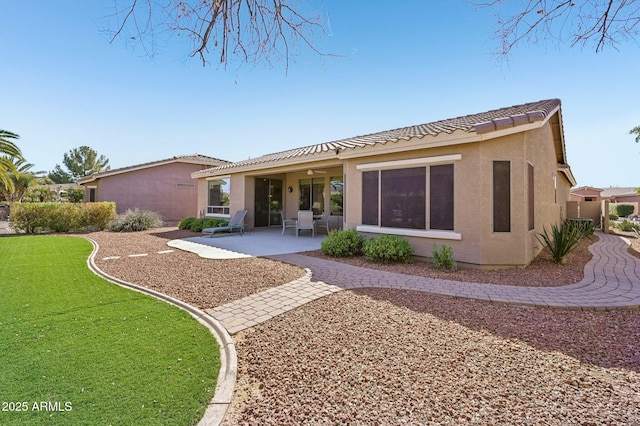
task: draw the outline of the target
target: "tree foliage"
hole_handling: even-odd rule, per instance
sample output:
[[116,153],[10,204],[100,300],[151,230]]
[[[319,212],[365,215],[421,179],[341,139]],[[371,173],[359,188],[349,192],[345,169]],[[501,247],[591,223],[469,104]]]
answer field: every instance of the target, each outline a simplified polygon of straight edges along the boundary
[[640,142],[640,126],[637,126],[635,127],[629,131],[629,134],[635,134],[635,141],[636,143]]
[[12,170],[7,173],[7,177],[11,180],[12,185],[4,185],[0,184],[0,194],[7,202],[12,203],[22,201],[28,190],[40,185],[46,184],[48,179],[44,175],[45,172],[40,171],[36,172],[32,171],[34,165],[21,158],[11,157],[4,157],[12,163]]
[[109,160],[103,155],[98,156],[98,152],[87,146],[83,146],[75,148],[64,154],[63,162],[67,170],[65,170],[58,164],[48,175],[51,180],[56,183],[70,183],[89,175],[110,169]]
[[141,47],[147,55],[154,56],[159,35],[171,35],[186,36],[191,43],[190,56],[199,58],[203,65],[207,64],[211,55],[217,56],[220,63],[226,67],[234,57],[245,63],[268,63],[284,60],[286,68],[296,46],[300,44],[317,53],[322,54],[315,46],[314,39],[317,32],[325,33],[320,21],[320,15],[302,12],[300,4],[291,7],[292,0],[166,0],[162,2],[154,0],[128,0],[126,6],[121,6],[119,0],[114,0],[116,10],[113,17],[116,21],[115,29],[111,30],[112,42],[118,38],[122,38]]
[[11,192],[13,189],[13,182],[10,176],[11,173],[15,171],[15,166],[12,160],[15,159],[24,161],[24,159],[20,150],[15,141],[20,138],[17,134],[4,130],[0,129],[0,188],[5,188]]
[[640,31],[640,0],[529,0],[521,2],[521,6],[514,6],[512,1],[504,0],[491,0],[482,2],[470,1],[478,7],[497,9],[497,19],[498,27],[494,36],[502,43],[498,53],[508,55],[512,49],[521,43],[535,43],[548,40],[560,43],[570,43],[571,47],[579,46],[592,48],[599,53],[607,46],[615,47],[621,41],[635,41]]

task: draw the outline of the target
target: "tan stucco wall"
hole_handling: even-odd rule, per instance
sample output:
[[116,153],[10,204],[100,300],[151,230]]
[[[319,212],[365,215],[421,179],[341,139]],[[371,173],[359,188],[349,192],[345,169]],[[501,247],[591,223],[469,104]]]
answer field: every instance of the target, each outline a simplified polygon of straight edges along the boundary
[[202,166],[184,163],[171,163],[153,167],[125,172],[101,178],[86,185],[85,198],[88,199],[89,188],[96,186],[96,201],[112,201],[116,203],[117,212],[122,213],[129,209],[137,208],[156,212],[160,214],[165,221],[177,221],[189,216],[193,216],[197,209],[198,190],[195,182],[190,175],[194,171],[200,170]]
[[[570,188],[565,178],[558,175],[551,129],[548,125],[543,128],[487,141],[358,159],[352,159],[345,162],[346,187],[346,200],[345,228],[354,228],[360,225],[362,216],[361,202],[362,172],[356,169],[358,164],[382,162],[412,158],[433,157],[460,153],[461,159],[454,162],[454,232],[462,237],[458,240],[408,236],[418,256],[431,257],[433,244],[452,246],[457,262],[486,267],[500,267],[523,266],[529,263],[541,248],[535,234],[551,224],[560,222]],[[511,161],[511,233],[494,233],[492,222],[492,161]],[[535,206],[535,230],[528,231],[527,179],[529,162],[534,166]],[[553,175],[557,175],[557,190],[554,190]]]

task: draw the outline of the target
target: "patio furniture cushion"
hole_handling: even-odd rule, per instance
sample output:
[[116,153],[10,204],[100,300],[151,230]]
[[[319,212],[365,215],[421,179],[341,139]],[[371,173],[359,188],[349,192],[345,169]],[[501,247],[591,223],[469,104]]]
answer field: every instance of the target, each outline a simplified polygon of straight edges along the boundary
[[298,238],[300,230],[311,230],[312,234],[312,237],[315,237],[315,221],[313,218],[313,211],[309,210],[302,210],[298,212],[298,218],[296,222],[296,235]]
[[244,234],[244,226],[243,222],[245,217],[247,213],[247,210],[238,210],[234,215],[226,226],[222,226],[202,229],[202,234],[209,234],[212,238],[214,233],[227,231],[232,232],[238,230],[241,236]]

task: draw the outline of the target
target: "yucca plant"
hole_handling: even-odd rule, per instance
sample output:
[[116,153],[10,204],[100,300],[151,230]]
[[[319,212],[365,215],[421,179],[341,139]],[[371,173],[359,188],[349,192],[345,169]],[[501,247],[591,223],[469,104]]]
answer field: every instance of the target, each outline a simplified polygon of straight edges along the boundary
[[551,229],[550,235],[545,228],[542,234],[541,233],[536,236],[541,243],[550,251],[554,262],[561,264],[566,264],[566,255],[572,251],[584,236],[583,230],[578,226],[573,226],[566,222],[559,226],[554,224]]

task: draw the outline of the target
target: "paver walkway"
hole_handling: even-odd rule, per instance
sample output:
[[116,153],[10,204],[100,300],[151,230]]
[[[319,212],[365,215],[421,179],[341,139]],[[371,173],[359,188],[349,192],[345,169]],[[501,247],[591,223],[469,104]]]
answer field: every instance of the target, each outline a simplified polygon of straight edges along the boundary
[[206,311],[223,324],[232,334],[267,320],[279,314],[315,299],[340,290],[369,287],[379,287],[427,292],[435,294],[512,304],[582,310],[636,309],[640,308],[640,260],[630,255],[627,250],[628,244],[622,237],[598,232],[599,241],[590,247],[593,257],[585,266],[584,279],[577,283],[559,287],[532,287],[471,283],[392,273],[364,268],[294,253],[268,256],[273,259],[305,267],[308,272],[305,277],[287,284],[261,292]]

